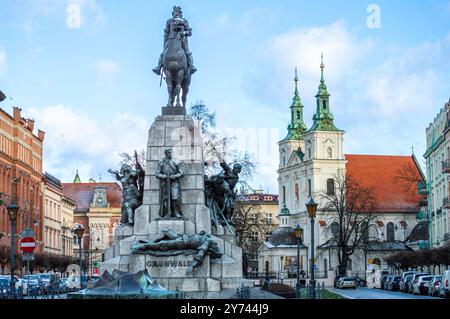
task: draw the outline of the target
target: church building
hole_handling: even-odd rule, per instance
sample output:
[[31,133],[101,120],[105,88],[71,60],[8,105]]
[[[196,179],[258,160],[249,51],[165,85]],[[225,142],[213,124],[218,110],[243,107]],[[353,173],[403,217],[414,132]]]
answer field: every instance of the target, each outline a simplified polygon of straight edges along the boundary
[[[261,273],[267,266],[270,273],[283,273],[284,279],[295,275],[297,262],[304,273],[309,277],[311,261],[311,225],[305,205],[312,197],[318,204],[317,215],[314,222],[314,267],[316,277],[332,282],[339,264],[336,244],[332,239],[336,230],[337,212],[317,194],[335,195],[338,190],[338,178],[349,180],[349,176],[360,185],[371,189],[377,204],[373,229],[364,244],[354,252],[347,266],[347,272],[364,278],[367,269],[373,268],[384,269],[389,268],[384,259],[388,254],[410,249],[408,245],[409,236],[417,224],[416,216],[419,212],[420,197],[417,190],[417,182],[426,180],[414,155],[408,156],[350,155],[344,153],[344,143],[345,131],[335,126],[330,97],[324,75],[325,66],[322,55],[321,73],[312,125],[309,129],[304,120],[303,113],[304,107],[299,94],[297,73],[295,77],[295,88],[287,136],[279,144],[279,168],[278,172],[280,225],[259,249],[258,257],[259,263],[258,268]],[[303,237],[300,249],[300,259],[297,261],[297,242],[293,231],[298,225],[303,229]],[[402,174],[406,169],[413,178],[412,187],[402,180]]]

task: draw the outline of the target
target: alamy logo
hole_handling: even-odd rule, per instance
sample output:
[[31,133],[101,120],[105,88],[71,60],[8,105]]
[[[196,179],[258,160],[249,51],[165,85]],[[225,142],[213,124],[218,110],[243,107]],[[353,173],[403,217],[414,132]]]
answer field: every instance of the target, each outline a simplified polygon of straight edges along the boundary
[[80,29],[81,27],[81,8],[79,4],[69,4],[67,7],[67,19],[66,24],[69,29]]
[[377,4],[370,4],[367,8],[367,13],[369,13],[370,14],[366,21],[368,29],[380,29],[381,27],[381,9],[379,5]]

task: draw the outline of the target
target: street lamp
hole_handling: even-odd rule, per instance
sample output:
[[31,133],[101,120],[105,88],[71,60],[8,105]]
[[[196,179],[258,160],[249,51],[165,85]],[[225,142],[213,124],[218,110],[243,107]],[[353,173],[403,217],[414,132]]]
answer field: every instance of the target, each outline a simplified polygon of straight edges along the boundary
[[11,252],[10,269],[11,277],[10,286],[10,290],[11,296],[15,296],[14,263],[14,257],[15,235],[15,226],[17,218],[19,207],[16,203],[12,203],[11,204],[7,206],[7,210],[9,219],[11,223]]
[[312,299],[316,299],[315,290],[315,284],[314,263],[314,219],[316,216],[317,208],[318,204],[314,201],[312,197],[311,197],[310,201],[306,204],[307,211],[311,222],[311,278],[310,282],[311,288],[312,290],[310,295]]
[[299,300],[300,297],[300,246],[302,238],[303,230],[300,226],[299,224],[298,224],[294,231],[297,242],[297,272],[296,291],[296,295]]
[[79,244],[79,256],[80,276],[80,286],[82,289],[82,240],[84,232],[84,228],[83,225],[79,224],[75,224],[72,230],[73,233],[77,236]]

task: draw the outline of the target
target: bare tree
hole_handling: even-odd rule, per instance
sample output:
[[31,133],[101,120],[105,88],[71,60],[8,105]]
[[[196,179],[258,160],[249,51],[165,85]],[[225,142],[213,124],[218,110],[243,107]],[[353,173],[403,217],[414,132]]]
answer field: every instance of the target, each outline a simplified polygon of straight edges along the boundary
[[418,194],[417,193],[418,182],[424,182],[422,178],[418,172],[416,167],[410,163],[408,163],[399,168],[397,174],[392,177],[393,182],[402,185],[402,186],[406,192],[410,192],[414,194]]
[[220,152],[221,156],[226,159],[231,159],[229,163],[232,166],[237,163],[242,164],[242,169],[239,183],[245,185],[246,188],[249,188],[248,181],[252,179],[253,175],[256,170],[256,165],[249,154],[246,152],[238,152],[234,150],[229,149],[234,143],[237,137],[222,137],[214,130],[216,126],[216,114],[211,112],[203,102],[198,102],[190,108],[189,115],[194,119],[201,130],[203,142],[203,160],[205,164],[205,173],[210,176],[216,174],[221,170],[219,161],[216,154]]
[[120,167],[124,164],[128,165],[132,167],[136,167],[136,165],[140,165],[145,171],[145,165],[146,163],[145,158],[145,154],[144,150],[141,150],[138,154],[136,150],[135,153],[131,154],[125,152],[118,155],[121,157]]
[[321,202],[325,204],[327,209],[336,212],[328,219],[325,233],[331,234],[330,242],[335,244],[337,248],[339,266],[338,269],[340,275],[345,275],[350,257],[354,254],[355,250],[362,247],[366,244],[370,237],[371,232],[376,230],[376,217],[375,213],[378,206],[372,189],[361,185],[349,176],[342,173],[335,177],[335,186],[334,191],[319,192],[317,195]]
[[266,235],[273,230],[274,226],[267,222],[265,214],[262,211],[261,206],[254,202],[237,201],[232,219],[238,239],[238,244],[243,250],[244,255],[251,256],[257,253],[259,247],[265,240]]

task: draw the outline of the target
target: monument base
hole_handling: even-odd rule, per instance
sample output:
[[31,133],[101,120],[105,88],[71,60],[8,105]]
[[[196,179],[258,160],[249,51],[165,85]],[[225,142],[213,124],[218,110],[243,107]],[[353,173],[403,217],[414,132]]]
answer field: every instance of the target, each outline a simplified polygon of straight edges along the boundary
[[[105,252],[106,261],[100,265],[100,272],[118,270],[131,273],[147,270],[152,279],[165,288],[191,294],[192,298],[218,297],[224,289],[235,289],[243,286],[254,287],[253,282],[243,279],[242,258],[242,249],[237,246],[236,235],[227,228],[220,227],[216,229],[211,226],[211,218],[209,209],[205,204],[203,145],[199,130],[190,116],[185,116],[186,112],[185,107],[164,107],[162,116],[157,117],[149,131],[146,161],[146,172],[144,187],[143,205],[135,211],[135,227],[120,226],[115,229],[113,245]],[[134,254],[131,248],[134,242],[141,240],[153,241],[166,230],[170,230],[183,235],[191,235],[203,233],[211,234],[222,254],[221,259],[212,259],[208,254],[203,260],[202,264],[194,269],[192,274],[186,275],[193,262],[194,255],[184,254],[168,256],[169,255]],[[167,148],[172,148],[174,160],[184,165],[184,176],[180,179],[181,198],[183,218],[162,218],[160,206],[161,195],[160,193],[161,185],[156,173]]]

